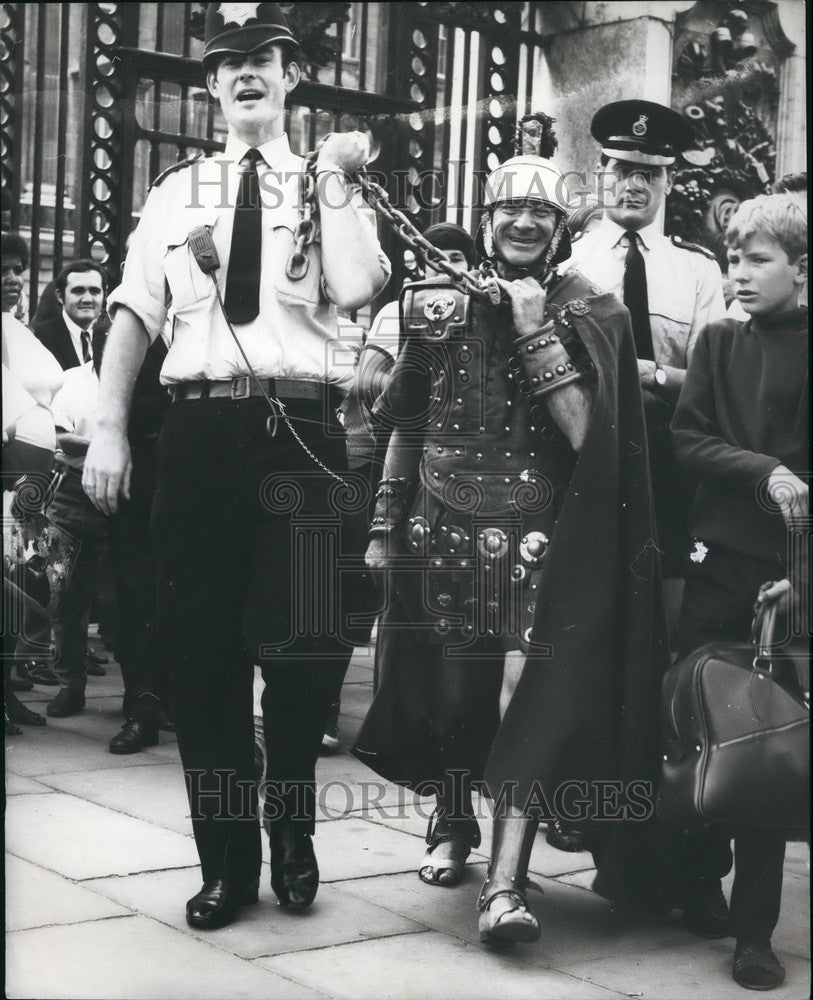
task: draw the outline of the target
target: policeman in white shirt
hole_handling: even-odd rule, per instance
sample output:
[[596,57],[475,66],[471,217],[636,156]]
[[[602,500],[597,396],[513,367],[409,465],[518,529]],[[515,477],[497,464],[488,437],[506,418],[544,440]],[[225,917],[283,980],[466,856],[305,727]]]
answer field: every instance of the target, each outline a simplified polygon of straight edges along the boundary
[[630,310],[647,419],[655,506],[664,576],[678,578],[687,550],[687,489],[678,472],[668,428],[685,376],[692,349],[704,326],[725,316],[721,271],[711,251],[661,233],[660,212],[674,181],[676,156],[695,142],[694,129],[684,117],[669,108],[649,101],[627,100],[606,105],[595,114],[591,126],[592,136],[600,142],[605,210],[601,224],[573,242],[573,254],[564,267],[575,267],[598,286],[617,295]]
[[174,332],[160,378],[173,395],[158,445],[158,483],[152,515],[158,562],[158,635],[174,681],[179,743],[204,885],[186,904],[186,919],[193,928],[212,929],[232,923],[243,906],[257,902],[261,860],[252,714],[253,663],[263,667],[266,750],[265,818],[271,829],[271,887],[289,912],[307,909],[317,893],[319,874],[311,839],[315,824],[315,765],[336,681],[347,660],[337,624],[339,573],[326,558],[338,512],[335,499],[346,464],[345,439],[335,412],[356,360],[337,327],[337,309],[359,308],[378,294],[389,276],[389,265],[347,179],[370,155],[361,133],[334,134],[320,147],[316,164],[318,227],[294,256],[302,160],[291,152],[284,130],[284,98],[299,83],[298,47],[278,3],[214,3],[207,6],[203,62],[210,94],[219,101],[229,129],[225,153],[173,169],[153,187],[132,241],[121,286],[109,297],[113,322],[103,368],[98,426],[85,463],[84,488],[101,510],[112,513],[129,490],[131,460],[126,433],[132,387],[149,343],[162,333],[171,299]]

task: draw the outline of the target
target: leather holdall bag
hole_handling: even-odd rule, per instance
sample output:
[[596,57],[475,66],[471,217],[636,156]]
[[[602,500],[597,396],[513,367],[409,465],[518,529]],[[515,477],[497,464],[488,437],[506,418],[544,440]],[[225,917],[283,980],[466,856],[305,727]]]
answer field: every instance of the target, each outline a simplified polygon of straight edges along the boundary
[[777,608],[775,602],[761,605],[754,621],[751,643],[715,642],[703,646],[671,667],[665,675],[662,693],[662,725],[665,743],[656,811],[660,820],[690,826],[707,825],[732,829],[760,827],[773,829],[791,839],[807,839],[810,826],[809,662],[802,657],[779,655],[773,642]]

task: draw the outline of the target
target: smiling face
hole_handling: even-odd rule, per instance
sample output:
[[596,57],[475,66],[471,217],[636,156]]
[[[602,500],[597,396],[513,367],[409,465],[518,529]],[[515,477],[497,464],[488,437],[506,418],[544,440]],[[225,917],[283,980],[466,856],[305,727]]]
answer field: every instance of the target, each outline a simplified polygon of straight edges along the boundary
[[64,307],[66,313],[70,319],[83,329],[88,329],[101,313],[104,297],[104,286],[100,275],[95,269],[84,272],[73,272],[67,275],[65,291],[57,294]]
[[807,279],[807,255],[803,254],[795,261],[790,260],[787,253],[779,243],[762,233],[754,233],[744,238],[742,244],[728,249],[728,276],[734,288],[736,298],[750,316],[770,315],[784,312],[797,306],[800,292]]
[[550,204],[533,199],[524,199],[498,203],[493,209],[492,220],[493,239],[496,252],[503,261],[517,268],[530,268],[542,257],[550,242],[558,221],[558,213]]
[[284,128],[284,101],[286,96],[299,82],[300,72],[296,63],[290,62],[284,67],[283,47],[271,44],[250,54],[225,54],[219,60],[216,68],[207,73],[207,83],[211,94],[219,100],[226,121],[237,137],[254,146],[281,136]]
[[675,173],[662,166],[646,166],[610,158],[604,168],[605,215],[626,230],[638,231],[653,222],[667,194],[671,191]]
[[12,312],[16,308],[24,287],[23,274],[25,269],[21,258],[15,255],[2,256],[2,282],[0,286],[2,298],[2,312]]

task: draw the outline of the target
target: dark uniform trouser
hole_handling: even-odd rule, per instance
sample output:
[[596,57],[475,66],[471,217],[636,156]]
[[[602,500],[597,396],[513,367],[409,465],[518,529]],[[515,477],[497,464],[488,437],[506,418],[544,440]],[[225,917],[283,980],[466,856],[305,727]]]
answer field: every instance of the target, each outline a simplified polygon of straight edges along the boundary
[[[267,435],[268,406],[261,397],[242,400],[217,399],[176,402],[169,409],[158,445],[158,485],[152,514],[158,566],[158,635],[174,685],[179,747],[186,776],[194,830],[204,881],[224,875],[251,880],[259,875],[261,859],[256,783],[253,779],[253,662],[261,664],[266,685],[263,700],[267,762],[266,810],[272,821],[282,815],[312,832],[315,812],[315,763],[337,678],[346,667],[347,647],[339,635],[335,568],[331,561],[338,520],[335,499],[338,483],[313,464],[280,420],[276,437]],[[346,463],[344,434],[331,409],[319,401],[290,401],[287,409],[302,437],[328,467],[341,473]]]
[[148,509],[124,503],[110,523],[110,540],[116,596],[116,609],[114,638],[115,654],[121,668],[125,691],[124,702],[126,716],[144,722],[157,722],[158,702],[159,650],[155,634],[156,579],[154,548]]
[[[749,635],[756,595],[763,582],[785,578],[787,572],[779,562],[754,559],[711,545],[703,562],[688,564],[678,635],[679,653],[682,657],[711,641],[746,641]],[[766,942],[771,937],[780,913],[785,841],[780,834],[766,828],[754,828],[735,831],[734,842],[735,875],[731,898],[731,935],[740,940]],[[732,868],[732,859],[729,838],[711,830],[685,838],[683,870],[703,883],[725,876]]]

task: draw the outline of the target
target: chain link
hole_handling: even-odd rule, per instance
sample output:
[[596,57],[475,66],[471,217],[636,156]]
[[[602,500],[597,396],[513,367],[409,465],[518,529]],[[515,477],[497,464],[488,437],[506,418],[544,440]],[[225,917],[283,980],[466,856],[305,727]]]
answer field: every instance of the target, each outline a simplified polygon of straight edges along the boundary
[[[468,271],[461,271],[455,267],[447,254],[426,239],[406,214],[393,206],[385,189],[367,175],[366,169],[362,166],[350,180],[358,183],[368,203],[381,216],[398,238],[420,258],[421,262],[446,275],[454,286],[462,292],[498,303],[502,294],[495,280],[497,274],[487,260],[479,268]],[[286,274],[290,280],[297,281],[306,277],[309,264],[307,249],[314,241],[318,208],[316,168],[318,152],[324,140],[315,149],[305,154],[303,171],[300,177],[300,193],[299,216],[294,233],[295,245],[286,265]]]

